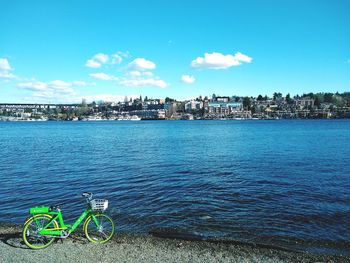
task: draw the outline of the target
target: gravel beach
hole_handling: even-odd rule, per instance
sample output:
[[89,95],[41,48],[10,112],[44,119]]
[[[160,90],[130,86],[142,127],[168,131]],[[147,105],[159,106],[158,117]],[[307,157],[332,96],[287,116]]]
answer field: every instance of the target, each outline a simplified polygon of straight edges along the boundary
[[241,263],[248,262],[269,262],[273,263],[282,262],[350,262],[350,257],[334,256],[285,251],[271,248],[261,248],[248,245],[240,245],[217,242],[197,241],[189,241],[178,239],[159,238],[159,237],[122,234],[116,234],[112,240],[108,243],[103,245],[97,245],[89,243],[83,235],[77,234],[64,240],[58,240],[49,247],[41,250],[32,250],[27,248],[21,240],[21,227],[12,225],[2,225],[0,229],[0,262],[76,262],[157,262],[161,263],[168,262],[237,262]]

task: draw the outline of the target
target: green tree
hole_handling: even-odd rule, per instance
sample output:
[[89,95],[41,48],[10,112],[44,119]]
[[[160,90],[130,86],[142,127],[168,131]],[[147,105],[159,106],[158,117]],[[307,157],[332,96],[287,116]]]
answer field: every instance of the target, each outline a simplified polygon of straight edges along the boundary
[[249,97],[244,97],[243,100],[243,107],[248,110],[252,109],[251,108],[251,101]]
[[273,95],[273,100],[275,101],[280,98],[282,98],[282,94],[280,93],[275,92]]
[[303,97],[308,97],[312,99],[314,99],[314,94],[312,93],[306,93],[308,94],[303,94],[302,98]]
[[61,109],[57,107],[54,109],[54,114],[57,115],[61,113]]
[[350,92],[343,92],[345,93],[341,94],[342,97],[345,102],[346,106],[348,106],[349,108],[350,104]]
[[338,107],[344,107],[346,103],[345,102],[341,96],[339,95],[334,95],[332,99],[332,103]]
[[315,96],[314,105],[316,108],[319,108],[321,104],[320,100],[318,96]]
[[292,104],[292,100],[289,93],[286,95],[286,100],[287,104]]
[[333,95],[333,93],[325,93],[324,96],[324,102],[328,103],[332,103]]
[[165,99],[165,103],[174,102],[175,100],[171,98],[167,97]]

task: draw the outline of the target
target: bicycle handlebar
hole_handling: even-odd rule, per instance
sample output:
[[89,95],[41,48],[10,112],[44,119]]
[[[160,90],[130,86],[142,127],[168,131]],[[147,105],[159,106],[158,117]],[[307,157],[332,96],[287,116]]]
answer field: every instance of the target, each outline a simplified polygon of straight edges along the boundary
[[88,199],[89,200],[91,200],[93,195],[91,192],[85,192],[81,195],[84,197]]

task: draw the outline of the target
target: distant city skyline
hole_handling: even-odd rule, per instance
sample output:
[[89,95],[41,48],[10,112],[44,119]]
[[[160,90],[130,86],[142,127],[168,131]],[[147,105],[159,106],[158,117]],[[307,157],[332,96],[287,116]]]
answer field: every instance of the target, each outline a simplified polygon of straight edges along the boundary
[[79,103],[84,98],[88,100],[122,101],[125,96],[131,97],[146,96],[154,98],[170,97],[181,100],[214,94],[225,96],[251,96],[266,95],[271,96],[275,92],[288,93],[292,95],[313,92],[350,92],[350,18],[348,14],[350,2],[345,0],[295,1],[209,1],[193,2],[135,1],[129,2],[103,1],[23,1],[15,0],[1,2],[0,31],[0,102],[21,103]]

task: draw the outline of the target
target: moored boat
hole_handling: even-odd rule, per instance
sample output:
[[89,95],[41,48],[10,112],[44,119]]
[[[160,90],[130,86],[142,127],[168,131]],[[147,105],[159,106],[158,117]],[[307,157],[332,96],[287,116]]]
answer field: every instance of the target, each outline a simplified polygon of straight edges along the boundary
[[132,121],[139,121],[142,119],[140,117],[136,115],[132,115],[130,119]]

